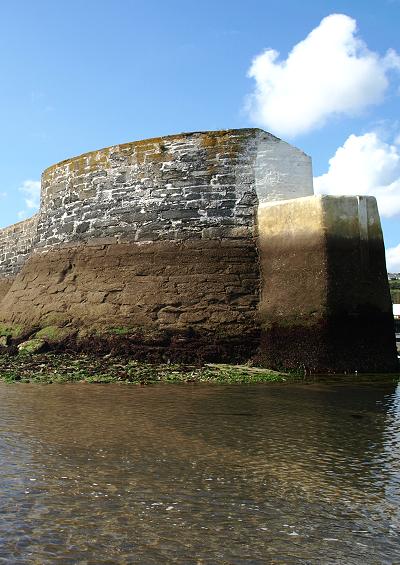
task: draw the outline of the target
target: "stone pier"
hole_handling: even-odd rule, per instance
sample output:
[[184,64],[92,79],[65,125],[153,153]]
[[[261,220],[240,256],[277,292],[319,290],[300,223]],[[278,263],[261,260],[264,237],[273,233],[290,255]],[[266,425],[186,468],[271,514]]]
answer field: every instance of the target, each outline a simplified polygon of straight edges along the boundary
[[4,332],[12,333],[16,340],[37,334],[68,336],[77,347],[94,336],[106,344],[119,335],[132,354],[155,354],[174,358],[234,361],[253,360],[271,367],[317,371],[390,371],[396,368],[393,328],[381,230],[375,200],[363,197],[313,197],[311,160],[304,153],[261,129],[245,129],[175,135],[119,145],[75,157],[52,166],[43,173],[40,211],[35,217],[0,231],[0,321]]

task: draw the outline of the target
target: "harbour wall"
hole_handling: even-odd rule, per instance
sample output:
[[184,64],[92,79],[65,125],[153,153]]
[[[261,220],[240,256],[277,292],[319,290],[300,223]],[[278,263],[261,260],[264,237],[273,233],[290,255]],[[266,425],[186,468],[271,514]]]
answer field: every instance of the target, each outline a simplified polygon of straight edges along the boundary
[[[311,161],[304,153],[260,129],[245,129],[175,135],[119,145],[75,157],[48,168],[43,172],[40,211],[33,220],[0,231],[0,274],[4,297],[0,306],[0,319],[3,325],[22,328],[27,336],[47,327],[72,329],[78,339],[115,332],[131,336],[132,347],[187,351],[187,359],[196,354],[206,359],[242,360],[252,358],[269,366],[339,370],[338,356],[322,353],[327,346],[330,311],[352,311],[353,303],[341,302],[340,290],[335,299],[334,273],[341,273],[338,288],[346,287],[345,266],[350,258],[337,252],[335,231],[343,229],[343,207],[355,230],[343,238],[345,251],[370,260],[375,266],[370,277],[382,300],[375,307],[386,313],[386,290],[381,282],[386,270],[381,256],[382,238],[380,226],[365,235],[365,217],[379,219],[372,200],[338,200],[313,196]],[[390,342],[381,356],[374,347],[363,366],[377,366],[391,347]],[[19,254],[6,232],[19,226],[17,235]],[[299,340],[299,327],[311,328],[308,339]],[[368,304],[372,295],[364,292],[358,298],[360,306]],[[362,352],[351,364],[361,366]],[[393,355],[385,367],[393,366]],[[380,260],[374,260],[375,246]],[[287,310],[286,318],[278,313]]]

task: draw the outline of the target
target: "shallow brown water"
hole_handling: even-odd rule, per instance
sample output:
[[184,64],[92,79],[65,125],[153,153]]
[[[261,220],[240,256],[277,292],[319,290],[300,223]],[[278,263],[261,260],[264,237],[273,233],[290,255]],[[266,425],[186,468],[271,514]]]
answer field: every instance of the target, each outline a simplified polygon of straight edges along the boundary
[[143,387],[119,385],[0,385],[0,563],[128,564],[269,564],[355,564],[400,563],[400,389],[391,384],[357,385],[341,384],[229,386],[161,386]]

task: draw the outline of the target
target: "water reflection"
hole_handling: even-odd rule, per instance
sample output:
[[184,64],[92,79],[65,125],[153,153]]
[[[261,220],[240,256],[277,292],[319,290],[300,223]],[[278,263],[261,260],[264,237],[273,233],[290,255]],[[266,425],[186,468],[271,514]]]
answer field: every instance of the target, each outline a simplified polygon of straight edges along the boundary
[[333,385],[229,387],[185,386],[134,387],[113,385],[0,385],[0,563],[204,563],[393,563],[400,558],[399,529],[400,487],[400,390],[389,384],[377,386]]

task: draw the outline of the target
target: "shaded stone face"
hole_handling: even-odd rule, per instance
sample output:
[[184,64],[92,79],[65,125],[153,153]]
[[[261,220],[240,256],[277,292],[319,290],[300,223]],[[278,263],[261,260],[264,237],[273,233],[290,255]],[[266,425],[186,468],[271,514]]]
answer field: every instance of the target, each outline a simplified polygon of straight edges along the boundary
[[265,364],[318,371],[358,372],[367,371],[380,372],[397,370],[397,361],[394,342],[393,317],[387,277],[382,233],[375,199],[371,197],[338,197],[327,196],[304,198],[260,207],[258,212],[259,234],[258,246],[260,257],[263,285],[259,308],[263,336],[261,351]]
[[196,241],[181,242],[154,242],[146,244],[131,243],[103,245],[87,245],[59,248],[43,253],[35,253],[26,264],[1,305],[12,315],[12,323],[38,325],[48,315],[58,314],[63,323],[72,321],[80,326],[99,329],[126,326],[153,328],[183,329],[194,324],[208,331],[219,331],[227,335],[239,335],[254,330],[258,300],[259,280],[257,253],[254,242],[245,240],[229,241],[210,240],[206,242]]

